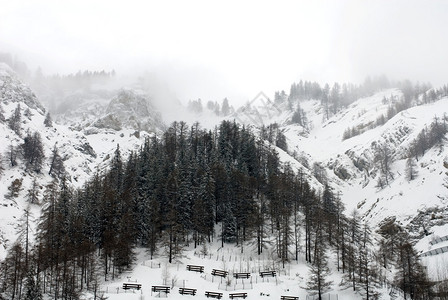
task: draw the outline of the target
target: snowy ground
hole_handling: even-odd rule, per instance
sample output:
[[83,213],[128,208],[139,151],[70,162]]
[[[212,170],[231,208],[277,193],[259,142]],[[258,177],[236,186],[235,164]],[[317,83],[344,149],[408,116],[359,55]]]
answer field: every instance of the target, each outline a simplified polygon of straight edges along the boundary
[[[313,299],[306,287],[306,281],[308,277],[308,266],[301,254],[298,261],[293,261],[283,268],[279,262],[272,259],[272,255],[265,253],[259,257],[248,248],[241,254],[241,248],[230,245],[220,248],[220,243],[216,242],[207,248],[208,255],[202,255],[202,245],[196,249],[190,248],[184,252],[184,258],[179,262],[168,264],[166,258],[160,257],[150,260],[148,255],[143,249],[139,249],[135,268],[131,272],[123,273],[115,281],[108,281],[104,283],[102,290],[109,300],[127,299],[132,300],[167,298],[176,299],[207,299],[205,295],[206,291],[223,293],[223,299],[228,299],[230,293],[241,292],[246,292],[249,299],[280,299],[281,295],[298,296],[300,300]],[[329,280],[333,281],[332,290],[326,294],[324,299],[328,300],[347,299],[362,299],[361,295],[353,292],[351,288],[341,287],[342,274],[337,271],[334,265],[330,263],[332,273]],[[123,282],[136,282],[142,284],[142,290],[122,290]],[[170,286],[171,290],[169,294],[150,292],[153,285]],[[277,277],[260,278],[258,271],[279,270]],[[211,275],[212,269],[226,270],[230,273],[226,279]],[[179,294],[179,287],[198,289],[196,296]],[[204,273],[200,273],[186,270],[187,264],[204,266]],[[249,279],[233,279],[233,273],[248,272],[252,274]],[[376,291],[382,294],[382,299],[390,299],[388,288],[381,288]]]
[[[359,209],[373,227],[386,217],[396,215],[405,226],[418,210],[447,204],[448,191],[444,186],[447,171],[442,162],[448,162],[448,151],[447,147],[434,148],[427,152],[424,157],[419,159],[417,168],[418,174],[417,178],[410,182],[405,179],[405,167],[407,151],[410,144],[417,136],[419,132],[431,123],[436,115],[440,120],[448,110],[448,98],[432,103],[413,107],[396,115],[384,125],[370,129],[359,135],[342,141],[342,135],[347,128],[356,127],[369,128],[365,125],[373,122],[382,114],[386,113],[389,104],[381,102],[384,97],[391,98],[391,95],[399,96],[401,92],[394,90],[388,90],[368,98],[360,99],[352,104],[346,109],[324,122],[319,101],[308,101],[301,104],[302,109],[306,110],[311,129],[308,134],[303,134],[301,127],[293,126],[286,127],[285,133],[288,139],[289,148],[290,152],[295,151],[309,159],[310,167],[315,161],[326,166],[344,166],[352,177],[345,181],[340,180],[331,170],[327,170],[330,184],[340,196],[346,207],[346,211],[350,213],[354,209]],[[392,171],[394,178],[390,185],[381,190],[376,186],[377,180],[359,171],[354,165],[347,153],[352,152],[357,156],[372,160],[372,142],[388,143],[393,149],[395,161],[392,166]]]

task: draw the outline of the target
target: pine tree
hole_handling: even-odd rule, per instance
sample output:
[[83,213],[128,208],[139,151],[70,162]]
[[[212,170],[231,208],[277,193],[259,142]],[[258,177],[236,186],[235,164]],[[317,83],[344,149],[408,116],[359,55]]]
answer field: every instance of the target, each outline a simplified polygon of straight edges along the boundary
[[66,175],[64,174],[66,173],[63,160],[59,153],[56,143],[53,148],[52,153],[50,159],[50,167],[49,172],[48,174],[56,178],[61,178]]
[[30,210],[30,206],[29,206],[25,209],[23,214],[19,220],[19,225],[17,233],[18,235],[18,240],[24,247],[25,252],[24,253],[25,257],[24,260],[24,264],[25,270],[28,270],[29,263],[30,249],[30,237],[32,233],[31,230],[31,226],[33,219],[33,218],[32,214]]
[[37,238],[38,236],[40,251],[40,259],[39,264],[44,268],[49,268],[53,270],[52,268],[57,262],[58,253],[57,252],[60,247],[60,243],[61,237],[60,233],[62,228],[59,228],[56,220],[57,208],[57,203],[59,191],[57,182],[54,180],[46,186],[43,195],[43,201],[42,211],[38,227]]
[[307,283],[307,289],[311,291],[318,296],[318,300],[322,300],[322,295],[330,290],[330,288],[333,283],[332,281],[328,281],[328,277],[331,273],[328,264],[328,260],[327,256],[325,252],[325,242],[323,234],[323,229],[320,223],[316,227],[316,245],[314,255],[314,262],[310,265],[309,276]]
[[221,106],[221,115],[223,116],[227,116],[230,112],[230,107],[228,101],[228,99],[226,98],[224,98]]
[[43,295],[40,286],[34,267],[30,267],[32,268],[29,268],[28,273],[26,279],[24,290],[24,300],[41,300],[43,299]]
[[411,158],[411,157],[407,159],[406,164],[405,174],[408,181],[412,181],[413,180],[417,177],[418,173],[417,169],[417,165],[413,158]]
[[166,210],[165,221],[164,223],[167,228],[165,233],[164,244],[168,258],[168,262],[171,263],[176,259],[180,257],[182,253],[183,248],[181,244],[181,240],[182,234],[183,229],[179,223],[178,214],[178,210],[183,208],[177,206],[179,197],[179,183],[178,173],[176,169],[169,174],[166,184],[165,192],[167,201],[166,206]]
[[0,123],[4,123],[6,120],[4,114],[4,110],[2,105],[0,102]]
[[6,154],[8,160],[11,167],[13,167],[17,165],[17,151],[16,147],[14,147],[11,143],[8,148],[8,150]]
[[4,196],[8,199],[13,199],[18,197],[23,188],[22,185],[23,178],[19,179],[17,178],[12,181],[10,186],[8,188],[8,193]]
[[36,172],[39,173],[42,168],[43,162],[45,158],[44,150],[42,140],[40,135],[38,132],[34,132],[32,135],[29,131],[24,139],[24,143],[22,145],[22,149],[23,157],[26,163],[27,169],[32,169]]
[[30,188],[27,193],[27,200],[32,204],[38,204],[39,202],[39,185],[38,185],[36,177],[34,177],[33,180],[32,184]]
[[385,185],[389,185],[390,181],[393,179],[393,175],[391,171],[391,168],[393,161],[392,151],[389,146],[385,143],[381,145],[376,145],[375,153],[375,157],[374,159],[380,172],[380,177],[378,178],[380,179],[382,184],[378,187],[384,187]]
[[44,120],[44,125],[47,127],[53,127],[53,122],[51,116],[49,112],[47,112],[47,113]]
[[357,263],[359,260],[359,253],[361,237],[360,218],[359,214],[357,210],[353,210],[350,217],[348,219],[347,228],[346,226],[347,234],[346,244],[344,247],[346,252],[345,259],[346,259],[345,264],[347,268],[348,272],[345,276],[347,280],[347,284],[351,284],[354,292],[356,291],[358,282],[356,275],[358,271],[359,264]]
[[21,136],[21,117],[22,119],[21,110],[20,104],[18,104],[12,115],[9,119],[8,124],[9,128],[15,132],[18,136]]
[[19,299],[22,291],[23,280],[26,275],[26,271],[24,267],[24,255],[22,246],[18,243],[14,243],[10,250],[8,252],[7,256],[2,264],[2,268],[4,268],[4,274],[2,274],[4,279],[5,289],[10,299]]
[[419,256],[414,248],[408,240],[410,238],[406,235],[402,235],[399,242],[397,262],[397,272],[395,280],[397,285],[407,294],[409,294],[411,299],[429,299],[430,283],[427,277],[424,267],[421,265]]
[[376,276],[375,271],[373,265],[374,257],[371,251],[372,244],[371,237],[371,232],[369,227],[367,223],[364,223],[362,231],[361,239],[359,247],[359,264],[357,270],[357,276],[360,286],[364,291],[365,299],[367,300],[375,298],[376,293],[374,288],[376,281]]
[[0,179],[1,177],[2,176],[4,171],[3,158],[2,154],[0,152]]

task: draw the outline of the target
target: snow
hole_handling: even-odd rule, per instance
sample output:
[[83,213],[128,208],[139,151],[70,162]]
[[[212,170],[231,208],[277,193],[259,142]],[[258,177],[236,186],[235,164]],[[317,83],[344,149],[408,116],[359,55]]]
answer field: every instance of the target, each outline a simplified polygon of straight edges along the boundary
[[[64,161],[64,165],[70,176],[69,180],[74,188],[79,188],[98,170],[100,171],[106,167],[109,159],[119,144],[124,159],[132,151],[137,151],[148,134],[142,133],[138,139],[134,134],[135,130],[127,129],[116,132],[100,131],[96,134],[86,135],[81,131],[74,130],[66,126],[53,122],[53,127],[45,127],[44,123],[45,115],[39,102],[20,102],[22,111],[22,136],[28,131],[40,133],[46,157],[41,175],[30,172],[24,170],[23,163],[19,157],[17,166],[11,167],[7,159],[7,152],[10,146],[17,147],[23,143],[23,137],[20,137],[9,128],[6,123],[0,123],[0,153],[3,160],[4,172],[0,176],[0,260],[6,256],[6,250],[17,240],[17,225],[19,220],[28,204],[26,198],[27,191],[31,186],[35,176],[40,187],[40,200],[45,187],[52,179],[48,174],[49,166],[48,159],[54,146],[57,145],[60,154]],[[5,64],[0,64],[0,77],[10,80],[5,86],[0,86],[9,94],[19,86],[19,98],[24,99],[24,93],[32,92],[29,88],[14,77],[14,73]],[[17,198],[6,200],[5,196],[8,192],[8,188],[15,179],[22,180],[22,189]],[[5,118],[8,119],[17,107],[17,103],[13,101],[6,101],[2,101],[2,107],[4,111]],[[33,204],[30,208],[35,220],[39,219],[41,207]],[[85,151],[85,145],[91,145],[95,152],[97,157],[92,156]],[[23,113],[26,108],[30,109],[32,116],[28,119]],[[37,97],[28,98],[37,101]]]
[[[366,128],[382,114],[387,113],[388,103],[383,103],[383,97],[401,97],[401,91],[392,89],[359,100],[324,122],[322,107],[318,101],[312,100],[299,103],[309,119],[309,129],[296,125],[286,125],[291,113],[287,111],[279,112],[263,103],[252,103],[254,109],[223,118],[218,118],[206,108],[199,116],[189,112],[180,105],[162,113],[164,122],[186,120],[190,125],[199,120],[202,127],[211,129],[225,119],[236,119],[250,125],[255,116],[263,124],[279,123],[288,140],[289,153],[277,148],[281,161],[290,165],[295,172],[301,171],[316,190],[321,190],[323,185],[312,176],[312,164],[319,163],[334,170],[328,170],[328,182],[345,204],[347,214],[357,208],[373,228],[386,217],[393,216],[404,225],[409,224],[418,212],[434,207],[445,210],[448,203],[447,190],[444,186],[447,170],[443,164],[448,161],[448,153],[445,146],[431,149],[418,162],[418,177],[409,183],[404,176],[406,148],[424,127],[430,124],[435,116],[440,118],[448,109],[448,98],[432,103],[411,108],[398,114],[382,126],[367,130],[359,135],[342,141],[343,131],[354,126]],[[177,287],[184,286],[199,289],[194,299],[205,299],[204,291],[221,291],[226,299],[231,290],[247,292],[249,299],[280,298],[280,295],[294,295],[306,300],[305,280],[308,276],[308,267],[302,255],[283,270],[273,256],[265,253],[264,258],[240,253],[242,249],[227,245],[223,249],[215,242],[209,246],[209,256],[199,257],[200,250],[188,248],[181,262],[169,266],[164,257],[157,257],[151,261],[143,250],[139,248],[135,268],[116,280],[105,282],[103,287],[107,292],[108,299],[150,299],[160,297],[150,291],[151,285],[174,284],[174,288],[167,298],[180,298]],[[99,97],[84,101],[84,109],[69,115],[66,121],[77,126],[55,124],[49,129],[43,123],[45,116],[39,106],[29,107],[33,115],[29,120],[23,116],[22,133],[28,130],[41,132],[47,158],[56,143],[74,187],[81,187],[95,172],[103,170],[118,144],[124,159],[132,151],[138,150],[145,138],[151,134],[142,133],[138,139],[133,129],[124,129],[117,131],[106,129],[87,131],[85,127],[99,117],[103,99]],[[27,205],[25,198],[34,176],[38,177],[42,189],[52,179],[45,171],[38,175],[26,173],[21,166],[7,167],[0,179],[0,245],[0,259],[5,257],[7,248],[17,239],[17,223]],[[388,187],[381,190],[376,187],[376,178],[357,169],[353,163],[354,158],[372,159],[371,145],[375,142],[389,142],[393,148],[396,160],[392,166],[394,178]],[[435,238],[448,235],[448,225],[431,227],[430,235],[420,240],[416,247],[421,253],[448,245],[446,241],[431,246],[429,242]],[[237,282],[231,277],[231,285],[227,285],[216,278],[212,279],[210,273],[213,268],[229,270],[231,274],[236,271],[251,271],[252,279]],[[448,253],[422,258],[433,279],[448,275],[440,266],[446,266],[448,258]],[[10,145],[17,146],[23,141],[4,124],[0,124],[0,153],[5,153]],[[341,275],[332,264],[333,295],[346,299],[360,299],[360,295],[340,286]],[[5,64],[0,64],[0,88],[8,84],[14,89],[20,86],[22,93],[34,99],[31,91],[19,82],[7,82],[14,73]],[[23,189],[17,199],[9,200],[4,197],[13,179],[23,179]],[[123,296],[122,283],[129,280],[143,283],[143,290],[138,292],[129,291]],[[257,274],[259,270],[272,268],[282,270],[277,278],[263,281]],[[12,114],[17,104],[11,100],[2,103],[6,119]],[[185,271],[185,264],[205,265],[205,274]],[[334,169],[344,167],[350,176],[346,181],[335,175]],[[37,220],[41,212],[39,205],[31,205],[32,213]],[[82,151],[84,145],[89,145],[94,149],[96,157]],[[387,288],[381,290],[384,299],[390,299]],[[171,277],[167,282],[163,282],[163,277]],[[247,245],[246,253],[252,252]],[[267,113],[261,114],[262,108]]]
[[[201,245],[195,250],[192,246],[186,250],[181,261],[171,264],[167,264],[167,259],[159,256],[151,260],[143,249],[138,249],[136,264],[132,271],[121,274],[119,278],[104,283],[101,290],[110,300],[129,299],[156,299],[160,298],[183,299],[207,299],[204,291],[209,291],[223,293],[223,299],[228,299],[230,293],[241,292],[246,292],[249,299],[280,299],[281,295],[298,296],[300,300],[311,299],[310,292],[306,289],[309,267],[301,254],[298,261],[293,261],[283,269],[270,250],[258,257],[255,253],[254,249],[246,248],[244,253],[241,253],[241,248],[226,244],[222,249],[218,240],[208,245],[208,255],[201,254]],[[331,265],[332,273],[328,279],[333,282],[332,289],[324,298],[328,300],[345,299],[349,300],[360,299],[361,295],[353,292],[351,288],[339,285],[342,280],[341,273],[337,272],[336,267]],[[121,285],[125,282],[134,282],[142,284],[142,290],[123,290]],[[172,288],[169,294],[150,292],[153,285],[171,286]],[[179,287],[184,287],[197,289],[196,296],[178,294]],[[212,269],[226,270],[230,273],[226,279],[211,275]],[[187,264],[204,266],[204,273],[200,273],[186,270]],[[233,279],[234,272],[249,272],[252,276],[248,279]],[[277,270],[277,276],[261,278],[258,271]],[[390,299],[387,287],[378,289],[384,299]]]
[[[423,158],[418,161],[418,178],[409,183],[404,177],[406,150],[421,130],[430,124],[435,116],[441,118],[448,109],[448,98],[429,104],[413,107],[396,115],[384,125],[369,130],[355,137],[342,141],[342,134],[348,128],[364,125],[376,120],[378,116],[386,113],[388,104],[382,102],[383,97],[390,98],[393,94],[396,98],[402,94],[396,90],[388,90],[367,98],[360,99],[325,122],[319,105],[317,101],[307,101],[301,104],[311,122],[312,128],[307,136],[296,133],[301,129],[296,129],[292,126],[288,127],[285,133],[291,151],[295,150],[311,159],[310,166],[314,162],[318,162],[324,165],[341,165],[347,168],[352,177],[349,181],[342,181],[333,174],[329,174],[329,180],[340,195],[346,206],[347,211],[358,209],[365,214],[368,221],[374,226],[387,216],[396,216],[405,224],[419,210],[440,205],[446,204],[447,191],[443,186],[445,169],[442,162],[448,157],[448,153],[445,147],[429,151]],[[367,176],[356,168],[347,153],[352,152],[358,157],[372,158],[371,146],[372,142],[386,142],[392,146],[396,160],[392,167],[394,179],[390,186],[380,191],[376,186],[376,180]],[[409,130],[403,137],[399,131],[404,128]]]

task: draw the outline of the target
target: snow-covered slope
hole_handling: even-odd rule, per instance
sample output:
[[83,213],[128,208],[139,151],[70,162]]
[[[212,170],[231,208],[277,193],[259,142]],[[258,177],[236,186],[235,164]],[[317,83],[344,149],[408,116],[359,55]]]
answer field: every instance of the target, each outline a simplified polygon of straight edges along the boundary
[[[82,131],[74,130],[68,126],[55,123],[50,127],[44,126],[45,110],[29,87],[21,82],[11,69],[2,63],[0,69],[0,102],[6,121],[0,123],[0,153],[4,170],[0,177],[0,259],[5,256],[5,249],[13,243],[17,236],[17,224],[25,209],[29,204],[27,200],[27,194],[35,178],[39,188],[39,193],[38,197],[41,201],[44,188],[53,178],[48,174],[51,154],[54,147],[58,149],[68,175],[68,179],[73,187],[79,187],[96,172],[101,170],[107,165],[108,161],[116,147],[120,145],[121,153],[126,157],[128,152],[138,150],[145,137],[150,133],[144,132],[136,134],[134,128],[123,128],[117,131],[103,130],[87,135]],[[26,169],[23,161],[18,155],[17,166],[11,166],[8,154],[13,150],[17,153],[24,141],[24,137],[28,132],[32,133],[36,132],[40,134],[44,150],[45,157],[41,172],[37,173]],[[21,109],[20,135],[13,131],[8,125],[8,121],[19,104]],[[21,181],[21,188],[19,194],[15,197],[8,199],[4,197],[9,193],[8,189],[15,180]],[[32,204],[31,209],[36,219],[40,216],[40,206]],[[127,106],[129,110],[132,105]]]
[[[288,164],[296,171],[300,170],[316,190],[323,190],[324,183],[328,183],[345,204],[347,213],[357,208],[373,228],[386,218],[392,217],[408,228],[415,237],[419,239],[418,250],[424,253],[446,244],[435,245],[430,243],[437,237],[448,236],[448,191],[445,186],[448,161],[446,141],[430,149],[419,158],[416,166],[417,176],[412,182],[406,178],[405,171],[409,148],[422,130],[430,125],[436,116],[440,121],[448,110],[448,98],[402,111],[380,125],[377,120],[388,113],[389,106],[403,95],[400,90],[392,89],[358,100],[326,120],[321,102],[313,100],[301,102],[300,107],[306,112],[307,126],[291,124],[292,111],[286,103],[277,105],[261,94],[250,103],[226,118],[258,127],[276,122],[287,138],[288,152],[278,149],[280,160]],[[148,132],[158,132],[173,120],[199,121],[203,126],[211,128],[224,118],[216,119],[206,111],[199,116],[186,115],[186,109],[179,106],[169,112],[170,119],[163,120],[145,93],[127,89],[116,92],[79,94],[74,94],[67,103],[73,107],[57,118],[52,127],[44,126],[45,110],[29,87],[21,82],[10,68],[0,64],[0,100],[6,119],[11,117],[18,104],[30,113],[22,116],[20,135],[9,128],[8,121],[0,122],[0,151],[5,169],[0,178],[0,257],[4,257],[6,248],[13,243],[17,235],[17,224],[27,204],[27,193],[35,178],[38,182],[41,199],[44,188],[52,179],[48,173],[51,150],[56,146],[63,159],[72,185],[77,188],[96,172],[104,168],[118,144],[124,157],[131,151],[138,149]],[[20,158],[17,166],[8,166],[7,154],[11,147],[18,149],[23,142],[23,136],[28,132],[40,132],[46,158],[41,174],[26,170]],[[378,188],[379,168],[374,161],[375,149],[379,145],[387,145],[391,150],[391,180],[382,188]],[[285,277],[275,290],[275,296],[285,294],[292,283],[304,277],[302,266]],[[21,181],[22,188],[17,197],[7,199],[8,189],[15,180]],[[142,273],[160,276],[159,272],[144,273],[145,263],[143,257],[133,276]],[[315,166],[322,166],[326,171],[326,179],[317,178]],[[40,206],[31,205],[35,218],[40,214]],[[344,136],[348,129],[356,129],[357,135]],[[258,286],[253,294],[263,293],[263,287]],[[437,264],[429,256],[427,265]],[[215,289],[215,285],[205,280],[208,286]],[[188,259],[196,261],[192,251]],[[193,281],[199,285],[203,277]],[[294,293],[302,293],[298,287]],[[115,282],[109,286],[115,288]]]
[[55,111],[57,121],[79,131],[83,131],[87,134],[92,134],[107,131],[113,131],[117,132],[123,129],[131,129],[135,131],[157,132],[164,129],[165,126],[158,111],[152,104],[149,96],[142,91],[131,89],[121,89],[116,92],[88,93],[76,93],[67,97],[65,101],[61,104],[59,109]]
[[[369,97],[360,99],[324,122],[322,107],[318,101],[307,101],[300,104],[305,111],[310,122],[310,131],[304,130],[301,126],[289,125],[282,127],[287,138],[290,153],[294,152],[299,161],[305,160],[309,169],[315,162],[327,168],[328,183],[346,205],[346,212],[350,214],[352,210],[357,209],[374,229],[385,219],[393,218],[408,229],[419,242],[417,248],[422,253],[441,248],[446,245],[433,245],[429,241],[448,236],[448,191],[447,187],[448,169],[448,151],[446,138],[419,157],[415,167],[416,179],[408,180],[406,176],[406,163],[410,148],[421,131],[428,128],[436,118],[442,123],[448,108],[448,98],[444,98],[432,103],[412,107],[397,114],[381,126],[375,126],[375,121],[387,112],[390,102],[385,102],[383,98],[398,99],[402,93],[397,90],[388,90]],[[378,187],[379,167],[374,161],[375,149],[379,145],[388,145],[392,161],[390,182],[382,188]],[[438,266],[442,261],[446,261],[446,254],[434,254],[423,257],[423,261],[429,268],[430,274],[435,280],[443,277],[442,270]],[[359,128],[360,134],[344,140],[344,132],[350,128]]]

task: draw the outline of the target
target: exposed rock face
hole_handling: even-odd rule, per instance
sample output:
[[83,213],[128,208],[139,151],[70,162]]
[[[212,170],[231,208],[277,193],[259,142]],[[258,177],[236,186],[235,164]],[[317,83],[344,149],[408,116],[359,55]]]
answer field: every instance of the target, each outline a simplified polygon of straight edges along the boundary
[[139,130],[143,130],[149,132],[161,127],[162,121],[160,115],[151,104],[146,95],[137,93],[136,91],[130,90],[121,90],[110,102],[105,111],[105,115],[100,118],[93,123],[92,126],[98,128],[105,128],[112,129],[117,131],[125,128]]
[[3,104],[16,103],[24,103],[31,109],[36,109],[39,113],[44,114],[45,110],[44,108],[30,88],[25,84],[20,81],[17,76],[11,68],[4,63],[0,63],[0,98]]

